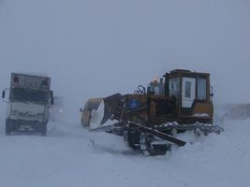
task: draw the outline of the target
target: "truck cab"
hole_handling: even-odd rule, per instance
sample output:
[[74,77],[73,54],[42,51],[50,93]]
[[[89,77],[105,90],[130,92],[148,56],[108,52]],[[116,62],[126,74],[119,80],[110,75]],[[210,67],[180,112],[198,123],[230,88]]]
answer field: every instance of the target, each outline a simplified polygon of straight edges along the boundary
[[[51,104],[53,104],[53,93],[50,89],[51,79],[47,76],[34,75],[18,73],[12,73],[10,83],[8,105],[8,114],[6,120],[5,129],[6,135],[10,135],[14,131],[32,131],[39,132],[43,135],[46,135],[47,129],[47,124],[49,120],[49,109]],[[5,97],[5,91],[4,89],[2,96],[3,100]]]

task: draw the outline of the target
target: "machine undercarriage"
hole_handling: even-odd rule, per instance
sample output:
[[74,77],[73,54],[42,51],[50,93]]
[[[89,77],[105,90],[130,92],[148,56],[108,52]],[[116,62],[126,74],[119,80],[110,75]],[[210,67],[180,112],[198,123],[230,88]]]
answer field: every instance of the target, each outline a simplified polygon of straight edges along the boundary
[[150,156],[162,155],[169,151],[170,151],[173,144],[179,146],[183,146],[188,143],[176,137],[179,133],[188,132],[186,131],[193,132],[196,136],[200,136],[202,134],[207,136],[208,134],[213,133],[219,134],[224,130],[221,127],[209,124],[203,124],[198,122],[193,124],[187,124],[181,125],[175,122],[152,127],[147,127],[140,124],[131,122],[125,123],[119,123],[119,122],[111,125],[107,125],[99,127],[94,129],[90,129],[90,131],[95,132],[104,132],[120,136],[124,138],[125,142],[127,142],[128,146],[136,150],[141,150],[145,156]]

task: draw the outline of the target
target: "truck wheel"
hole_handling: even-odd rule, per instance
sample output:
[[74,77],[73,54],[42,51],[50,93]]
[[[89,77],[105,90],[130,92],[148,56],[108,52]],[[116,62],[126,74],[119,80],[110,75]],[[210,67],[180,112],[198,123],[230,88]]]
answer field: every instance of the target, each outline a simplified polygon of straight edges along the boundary
[[47,134],[47,128],[48,127],[44,126],[41,128],[41,132],[42,136],[46,136]]
[[9,119],[6,119],[5,129],[5,133],[6,135],[10,135],[11,133],[11,123]]

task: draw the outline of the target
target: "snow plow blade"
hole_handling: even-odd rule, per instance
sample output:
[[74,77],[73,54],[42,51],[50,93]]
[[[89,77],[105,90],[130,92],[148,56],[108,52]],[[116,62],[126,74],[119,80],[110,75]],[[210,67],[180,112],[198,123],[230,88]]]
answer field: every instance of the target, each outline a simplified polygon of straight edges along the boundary
[[114,115],[118,111],[120,100],[121,102],[122,95],[120,94],[116,94],[103,98],[92,98],[87,101],[83,109],[80,110],[82,114],[81,117],[81,123],[83,127],[90,127],[91,129],[100,127],[102,125],[108,121],[109,119],[113,119]]
[[81,115],[81,123],[83,127],[88,127],[90,124],[92,110],[93,111],[98,109],[100,105],[103,100],[102,98],[92,98],[88,100],[85,104],[84,108],[82,110],[82,108],[80,109]]

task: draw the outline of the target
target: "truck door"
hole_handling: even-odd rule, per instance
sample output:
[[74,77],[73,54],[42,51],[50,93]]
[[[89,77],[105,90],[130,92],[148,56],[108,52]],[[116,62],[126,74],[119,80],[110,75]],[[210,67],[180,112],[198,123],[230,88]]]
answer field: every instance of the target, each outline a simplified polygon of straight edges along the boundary
[[183,77],[182,88],[182,108],[191,108],[192,105],[196,96],[196,79],[194,78]]

